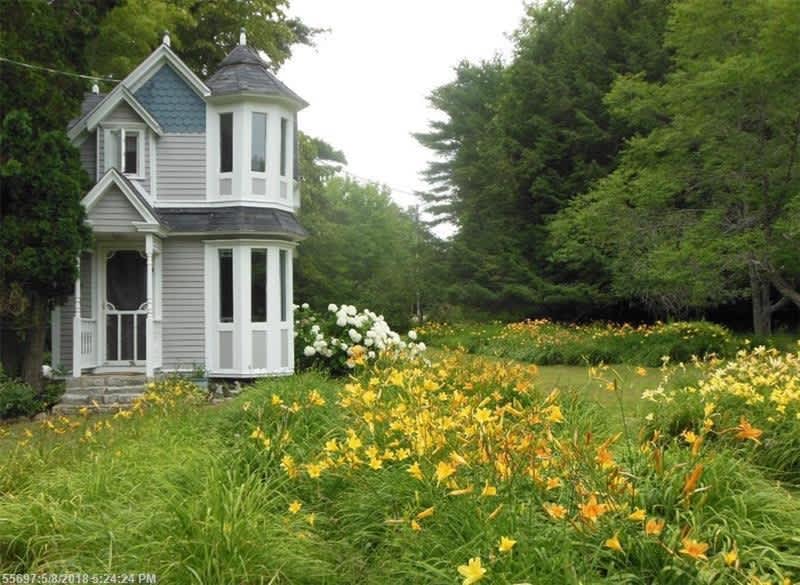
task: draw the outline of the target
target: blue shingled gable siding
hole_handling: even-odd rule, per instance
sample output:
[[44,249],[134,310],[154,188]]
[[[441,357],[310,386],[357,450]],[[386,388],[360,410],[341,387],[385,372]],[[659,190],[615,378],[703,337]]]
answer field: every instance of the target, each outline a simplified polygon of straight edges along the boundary
[[205,133],[205,102],[174,71],[170,66],[164,65],[136,92],[135,97],[157,120],[166,133]]

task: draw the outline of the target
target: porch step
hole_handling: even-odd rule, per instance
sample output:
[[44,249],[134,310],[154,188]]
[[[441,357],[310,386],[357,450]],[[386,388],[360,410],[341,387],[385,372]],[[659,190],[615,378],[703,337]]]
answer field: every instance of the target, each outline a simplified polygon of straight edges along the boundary
[[78,378],[67,378],[66,391],[59,404],[54,407],[54,411],[64,413],[75,412],[84,407],[90,407],[93,411],[104,412],[113,412],[120,408],[128,407],[144,394],[147,381],[145,375],[138,373],[111,373],[82,375]]
[[59,405],[72,406],[85,406],[91,403],[91,398],[88,394],[65,393],[61,398]]
[[93,374],[83,375],[78,378],[68,378],[66,386],[68,391],[73,389],[90,390],[97,388],[128,388],[132,387],[143,388],[147,380],[145,374]]

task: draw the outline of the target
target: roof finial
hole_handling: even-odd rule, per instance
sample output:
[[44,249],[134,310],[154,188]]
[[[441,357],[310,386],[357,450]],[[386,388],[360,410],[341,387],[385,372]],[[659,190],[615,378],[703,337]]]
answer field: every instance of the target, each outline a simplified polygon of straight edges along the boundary
[[162,42],[162,44],[168,47],[172,46],[171,45],[171,41],[170,38],[169,31],[165,30],[163,33]]
[[239,45],[246,46],[247,42],[246,41],[246,34],[245,29],[243,26],[240,30],[239,43]]
[[98,95],[99,93],[99,86],[96,82],[92,84],[91,90],[92,94]]

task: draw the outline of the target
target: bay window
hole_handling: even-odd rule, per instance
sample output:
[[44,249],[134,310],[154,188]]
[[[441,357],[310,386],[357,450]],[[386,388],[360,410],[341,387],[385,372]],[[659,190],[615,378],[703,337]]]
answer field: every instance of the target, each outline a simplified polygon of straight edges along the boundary
[[210,372],[222,376],[238,376],[245,377],[267,373],[289,373],[293,370],[294,334],[292,304],[292,244],[268,240],[227,240],[216,242],[206,242],[206,264],[209,276],[206,282],[206,293],[208,297],[206,327],[207,353]]

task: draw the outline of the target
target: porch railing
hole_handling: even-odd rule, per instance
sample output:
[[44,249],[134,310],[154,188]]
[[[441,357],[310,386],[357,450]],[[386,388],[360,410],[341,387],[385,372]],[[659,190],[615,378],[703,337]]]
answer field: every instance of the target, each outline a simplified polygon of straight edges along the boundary
[[80,333],[78,342],[80,345],[80,364],[82,368],[95,367],[98,363],[97,330],[97,324],[95,319],[80,318]]

